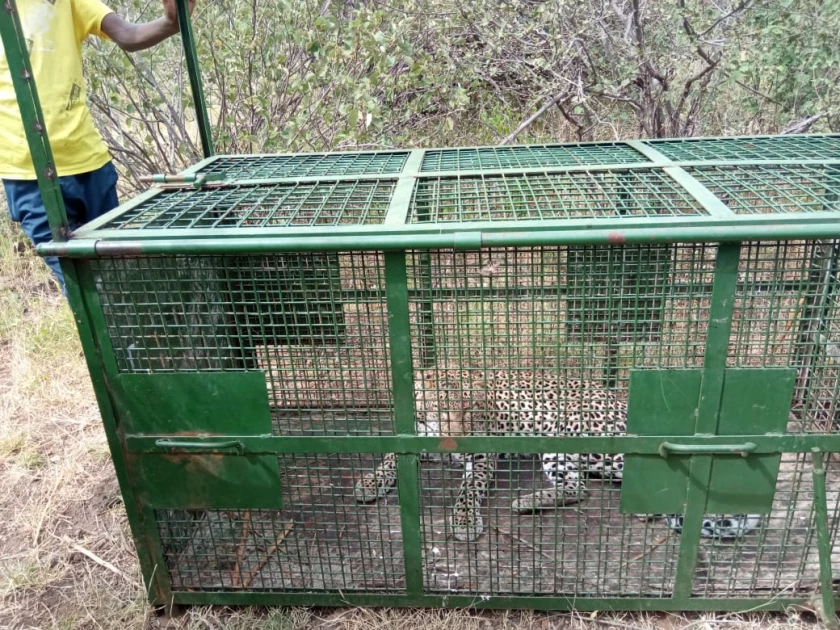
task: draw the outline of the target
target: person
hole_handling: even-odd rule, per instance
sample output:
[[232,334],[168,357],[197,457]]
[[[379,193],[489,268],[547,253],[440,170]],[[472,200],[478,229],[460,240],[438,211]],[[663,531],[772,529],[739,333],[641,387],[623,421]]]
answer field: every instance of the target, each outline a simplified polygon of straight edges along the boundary
[[[107,148],[95,126],[87,104],[82,58],[82,43],[90,34],[112,40],[124,51],[133,52],[152,47],[179,32],[174,0],[163,0],[163,17],[147,23],[130,23],[115,13],[99,0],[18,0],[17,5],[22,27],[29,49],[33,73],[40,100],[71,231],[119,206],[117,187],[118,174]],[[51,240],[51,234],[27,142],[5,53],[0,47],[0,173],[11,219],[19,224],[34,245]],[[64,280],[57,258],[47,258],[46,262],[54,273],[63,292]],[[188,5],[191,13],[196,0],[189,0]]]

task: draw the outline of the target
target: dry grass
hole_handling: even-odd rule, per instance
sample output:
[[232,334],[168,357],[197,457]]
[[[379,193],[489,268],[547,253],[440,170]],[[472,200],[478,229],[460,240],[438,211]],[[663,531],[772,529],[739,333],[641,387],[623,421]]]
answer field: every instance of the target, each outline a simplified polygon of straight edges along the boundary
[[607,613],[589,615],[510,612],[268,609],[191,608],[174,618],[162,617],[146,603],[134,549],[72,317],[42,262],[23,246],[24,240],[1,207],[0,228],[0,628],[256,628],[260,630],[283,630],[299,628],[344,628],[356,630],[424,628],[428,630],[502,628],[534,629],[600,627],[605,628],[814,628],[814,616],[793,611],[777,615],[670,615]]

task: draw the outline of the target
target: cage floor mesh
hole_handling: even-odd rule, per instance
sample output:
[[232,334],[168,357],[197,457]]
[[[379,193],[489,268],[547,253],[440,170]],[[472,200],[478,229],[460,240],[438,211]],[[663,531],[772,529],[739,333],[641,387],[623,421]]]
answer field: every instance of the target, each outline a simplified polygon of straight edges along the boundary
[[[637,596],[668,597],[673,587],[680,537],[663,518],[619,513],[619,485],[605,481],[594,481],[578,503],[530,514],[517,514],[510,505],[520,494],[543,487],[538,460],[525,455],[503,459],[483,512],[487,531],[475,542],[461,542],[452,538],[452,502],[463,470],[444,461],[421,465],[421,524],[424,588],[427,593],[491,595]],[[396,494],[377,503],[359,504],[353,497],[354,478],[374,465],[370,455],[292,456],[280,457],[287,508],[281,511],[158,511],[158,523],[172,586],[178,590],[260,590],[284,592],[351,591],[399,592],[405,588],[400,512]],[[736,540],[703,539],[694,582],[693,594],[708,597],[758,597],[781,592],[791,596],[812,594],[818,579],[810,472],[800,456],[785,456],[772,513],[762,518],[760,528]],[[840,525],[840,491],[829,491],[832,532]],[[829,474],[829,487],[836,488],[840,474],[834,465]],[[840,548],[834,548],[833,559],[840,562]]]

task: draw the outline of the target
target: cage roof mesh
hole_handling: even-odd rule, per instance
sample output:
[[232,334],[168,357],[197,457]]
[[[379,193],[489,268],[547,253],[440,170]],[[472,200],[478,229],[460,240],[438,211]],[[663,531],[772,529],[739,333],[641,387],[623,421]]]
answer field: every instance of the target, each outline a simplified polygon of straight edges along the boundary
[[[184,173],[185,184],[166,186],[131,203],[95,230],[168,230],[360,226],[442,224],[448,225],[570,219],[600,221],[604,219],[702,217],[729,212],[732,217],[761,214],[840,213],[840,135],[796,136],[693,139],[368,152],[215,157]],[[712,195],[722,203],[710,210],[708,202]],[[191,185],[196,176],[205,182]]]

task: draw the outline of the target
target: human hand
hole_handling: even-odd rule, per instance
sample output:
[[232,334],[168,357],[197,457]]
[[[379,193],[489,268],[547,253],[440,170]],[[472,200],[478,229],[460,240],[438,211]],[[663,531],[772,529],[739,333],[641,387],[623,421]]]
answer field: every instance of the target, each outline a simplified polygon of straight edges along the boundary
[[[163,0],[165,17],[170,24],[177,27],[178,23],[175,0]],[[188,8],[191,16],[193,12],[196,0],[188,0]]]

